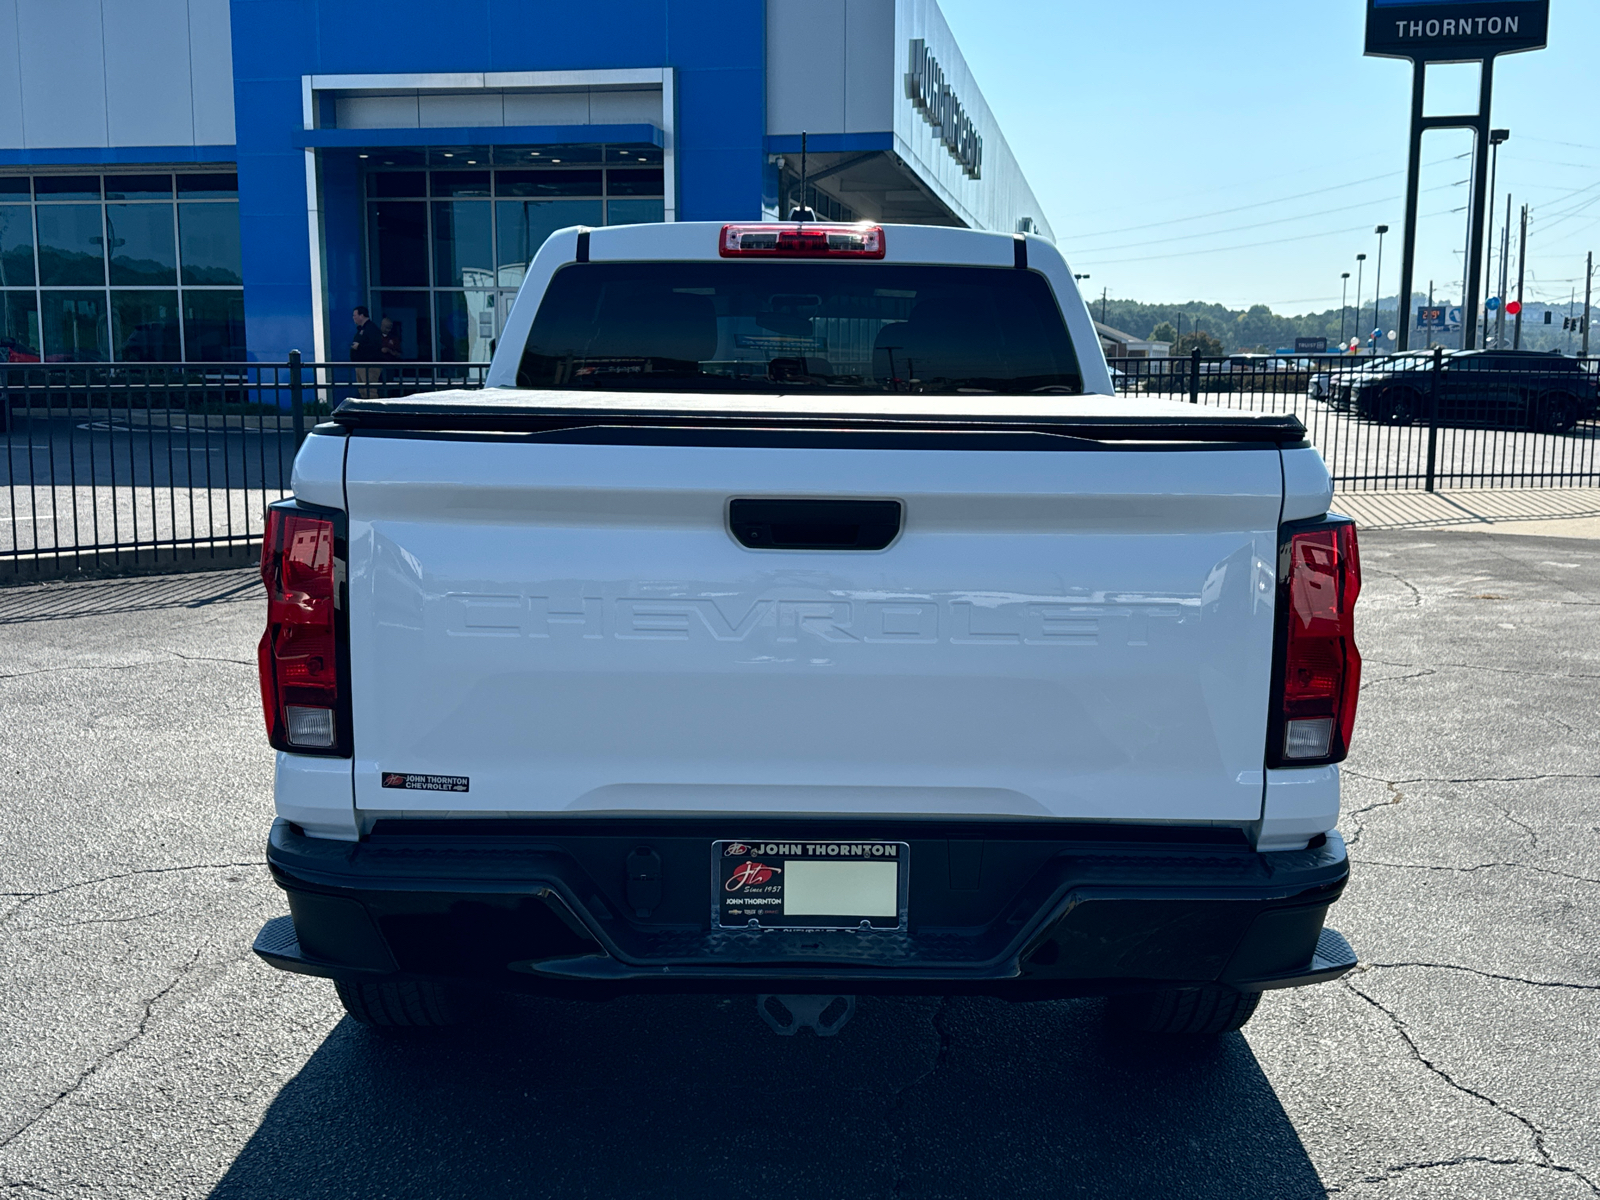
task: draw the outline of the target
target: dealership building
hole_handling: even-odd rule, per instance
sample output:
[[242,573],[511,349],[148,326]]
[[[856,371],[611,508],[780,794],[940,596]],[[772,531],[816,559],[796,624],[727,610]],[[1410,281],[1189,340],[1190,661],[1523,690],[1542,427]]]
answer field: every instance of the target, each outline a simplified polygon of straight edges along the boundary
[[615,0],[606,6],[526,0],[366,5],[305,0],[6,0],[0,22],[17,30],[0,45],[0,361],[282,361],[292,348],[323,361],[346,359],[354,305],[390,319],[407,360],[487,361],[531,256],[554,228],[657,221],[778,219],[805,195],[819,217],[1051,233],[934,0]]

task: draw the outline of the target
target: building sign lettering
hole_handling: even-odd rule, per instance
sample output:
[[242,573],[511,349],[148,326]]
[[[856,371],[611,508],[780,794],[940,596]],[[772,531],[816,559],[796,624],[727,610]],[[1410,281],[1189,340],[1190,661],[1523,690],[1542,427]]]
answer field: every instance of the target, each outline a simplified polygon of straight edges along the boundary
[[918,38],[910,41],[909,68],[905,78],[906,95],[969,178],[981,179],[983,140],[947,81],[938,61],[927,48],[924,39]]
[[1544,47],[1548,23],[1548,0],[1369,0],[1366,45],[1367,54],[1410,58],[1422,61],[1470,61],[1505,53]]

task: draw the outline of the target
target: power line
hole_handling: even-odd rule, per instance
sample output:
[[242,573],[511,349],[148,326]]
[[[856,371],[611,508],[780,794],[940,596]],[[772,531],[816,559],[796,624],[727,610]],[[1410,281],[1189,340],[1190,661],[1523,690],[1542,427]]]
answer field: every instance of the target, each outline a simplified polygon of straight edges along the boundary
[[[1239,231],[1298,221],[1371,207],[1378,204],[1389,204],[1393,202],[1392,198],[1381,198],[1309,213],[1229,227],[1202,232],[1114,245],[1085,248],[1086,253],[1098,253],[1223,235]],[[1430,192],[1456,187],[1461,184],[1441,184],[1421,191]]]
[[[1090,239],[1193,221],[1265,207],[1307,197],[1324,195],[1329,192],[1396,177],[1404,172],[1393,171],[1377,175],[1270,200],[1256,202],[1231,208],[1132,226],[1074,235],[1079,238]],[[1456,160],[1464,155],[1452,155],[1424,165],[1433,166]]]
[[[1259,242],[1212,248],[1115,260],[1083,260],[1074,262],[1073,266],[1105,266],[1188,257],[1209,254],[1268,247],[1368,230],[1371,226],[1364,225]],[[1423,214],[1419,219],[1426,220],[1449,213],[1445,210],[1429,214]]]
[[[1326,172],[1336,167],[1388,156],[1386,152],[1376,151],[1347,160],[1341,164],[1319,163],[1274,175],[1252,177],[1191,193],[1190,197],[1197,198],[1246,187],[1259,188],[1262,183],[1299,176],[1314,171]],[[1125,212],[1131,209],[1166,203],[1165,197],[1158,197],[1147,201],[1130,204],[1112,205],[1083,211],[1079,215],[1084,216],[1111,211]],[[1125,232],[1129,230],[1114,230],[1113,232]]]
[[1518,135],[1520,140],[1543,144],[1600,151],[1600,146],[1588,144],[1567,142],[1541,138],[1528,135]]

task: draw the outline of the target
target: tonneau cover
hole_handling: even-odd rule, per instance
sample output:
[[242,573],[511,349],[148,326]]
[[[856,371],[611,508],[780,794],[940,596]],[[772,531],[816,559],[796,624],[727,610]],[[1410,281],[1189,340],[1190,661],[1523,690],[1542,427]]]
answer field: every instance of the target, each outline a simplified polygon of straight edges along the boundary
[[1298,443],[1305,437],[1305,427],[1294,413],[1253,412],[1168,401],[1100,396],[1019,396],[831,395],[806,392],[778,395],[605,392],[494,388],[428,392],[399,397],[344,400],[332,416],[345,429],[472,432],[543,432],[603,425],[691,428],[765,428],[1027,433],[1046,433],[1102,441],[1169,441]]

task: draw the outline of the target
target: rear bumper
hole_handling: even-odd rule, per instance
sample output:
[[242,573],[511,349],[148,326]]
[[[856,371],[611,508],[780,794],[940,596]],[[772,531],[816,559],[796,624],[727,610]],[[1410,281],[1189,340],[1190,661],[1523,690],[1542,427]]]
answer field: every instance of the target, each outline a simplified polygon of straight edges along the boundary
[[[1315,849],[1259,854],[1229,832],[1006,822],[862,822],[806,827],[808,836],[896,837],[909,843],[910,925],[902,932],[712,929],[709,848],[731,823],[691,819],[587,820],[554,818],[533,822],[459,821],[385,823],[357,844],[310,838],[280,819],[269,836],[268,863],[287,895],[292,916],[267,922],[253,948],[271,966],[321,977],[449,980],[547,994],[602,997],[633,992],[831,991],[843,993],[992,994],[1014,999],[1043,999],[1219,983],[1247,992],[1337,979],[1356,963],[1347,943],[1322,923],[1348,878],[1348,859],[1337,833]],[[641,845],[651,848],[663,862],[659,881],[631,891],[624,862]],[[735,820],[740,835],[795,837],[793,822]]]

